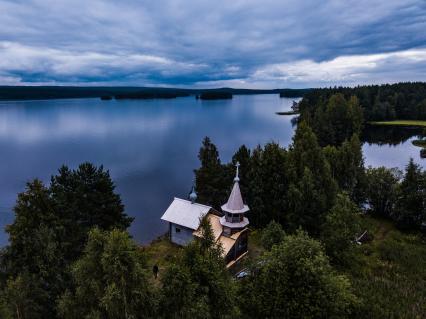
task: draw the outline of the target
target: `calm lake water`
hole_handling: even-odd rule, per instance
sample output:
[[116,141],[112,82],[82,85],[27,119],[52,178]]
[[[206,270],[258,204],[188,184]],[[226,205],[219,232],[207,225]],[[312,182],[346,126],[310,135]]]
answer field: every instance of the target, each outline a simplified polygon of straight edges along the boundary
[[[165,232],[168,227],[159,220],[174,196],[186,197],[192,185],[193,171],[199,164],[197,156],[203,137],[209,136],[219,149],[222,161],[227,162],[242,143],[252,147],[274,140],[284,146],[290,145],[294,129],[289,116],[278,116],[274,112],[289,110],[293,99],[280,99],[278,95],[255,95],[251,96],[234,96],[233,100],[205,101],[197,100],[193,97],[178,98],[171,100],[137,100],[103,101],[96,99],[55,100],[41,101],[0,102],[0,229],[13,220],[12,208],[18,192],[23,191],[27,181],[37,177],[47,182],[60,166],[65,164],[72,168],[85,161],[102,164],[109,169],[129,215],[136,217],[130,230],[137,242],[146,243]],[[419,158],[419,149],[411,145],[411,139],[395,146],[367,144],[363,147],[367,165],[403,168],[411,156],[423,166],[425,162]],[[7,235],[0,230],[0,246],[7,243]]]

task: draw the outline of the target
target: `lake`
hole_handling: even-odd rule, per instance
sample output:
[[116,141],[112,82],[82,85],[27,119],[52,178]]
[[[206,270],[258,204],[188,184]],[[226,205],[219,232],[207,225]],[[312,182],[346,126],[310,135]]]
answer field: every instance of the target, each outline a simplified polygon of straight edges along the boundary
[[[23,191],[27,181],[37,177],[48,183],[51,176],[63,163],[74,169],[80,162],[89,161],[109,169],[129,215],[136,218],[129,231],[139,243],[146,243],[167,231],[167,226],[159,220],[174,196],[184,197],[189,193],[194,176],[192,171],[200,165],[197,156],[203,137],[209,136],[219,149],[222,161],[227,162],[242,143],[252,148],[258,144],[275,141],[286,147],[290,144],[294,129],[291,123],[291,116],[279,116],[274,112],[290,110],[293,99],[280,98],[276,95],[241,95],[229,100],[205,101],[197,100],[193,97],[186,97],[169,100],[121,100],[102,101],[98,99],[88,99],[0,102],[0,228],[13,221],[12,209],[18,192]],[[419,156],[419,149],[411,145],[411,137],[396,145],[363,144],[366,165],[396,167],[403,168],[411,157],[424,166],[424,161]],[[7,235],[0,230],[0,245],[7,244]]]

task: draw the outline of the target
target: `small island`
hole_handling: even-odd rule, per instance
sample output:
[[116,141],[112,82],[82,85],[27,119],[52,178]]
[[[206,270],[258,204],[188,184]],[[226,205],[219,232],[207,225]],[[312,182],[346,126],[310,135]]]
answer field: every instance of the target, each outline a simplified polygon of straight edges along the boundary
[[199,99],[204,100],[215,100],[228,99],[232,99],[233,97],[232,93],[228,92],[203,92],[199,95]]
[[187,96],[190,95],[186,93],[170,92],[131,92],[127,93],[124,93],[115,95],[114,97],[116,100],[129,99],[173,99],[179,97]]
[[293,101],[293,103],[291,107],[292,110],[290,111],[279,111],[275,113],[278,115],[295,115],[299,114],[299,103],[295,101]]

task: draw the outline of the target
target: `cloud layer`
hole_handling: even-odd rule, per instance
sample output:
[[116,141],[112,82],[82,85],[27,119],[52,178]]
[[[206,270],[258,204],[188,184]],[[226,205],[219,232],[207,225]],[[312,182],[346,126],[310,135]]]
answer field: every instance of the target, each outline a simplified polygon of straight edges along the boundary
[[77,0],[0,0],[0,84],[71,84],[102,85],[161,85],[206,87],[215,86],[256,87],[293,87],[392,82],[413,80],[426,80],[426,2],[422,0],[351,0],[345,1],[335,0],[319,2],[314,0],[295,1],[270,0],[198,1],[176,0],[143,1]]

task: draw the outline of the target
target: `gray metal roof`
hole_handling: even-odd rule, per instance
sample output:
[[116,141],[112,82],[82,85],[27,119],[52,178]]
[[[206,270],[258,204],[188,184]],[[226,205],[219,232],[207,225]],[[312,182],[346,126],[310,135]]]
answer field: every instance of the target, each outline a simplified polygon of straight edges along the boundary
[[162,220],[186,227],[195,230],[199,227],[200,218],[206,215],[211,209],[211,207],[204,205],[196,203],[191,203],[191,201],[186,200],[175,197],[173,201],[168,208],[161,218]]

